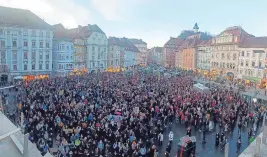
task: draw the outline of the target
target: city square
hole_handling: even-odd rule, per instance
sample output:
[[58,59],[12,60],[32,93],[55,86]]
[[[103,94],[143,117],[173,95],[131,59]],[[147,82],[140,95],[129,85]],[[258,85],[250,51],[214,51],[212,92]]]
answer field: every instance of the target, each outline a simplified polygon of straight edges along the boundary
[[[61,0],[50,1],[38,0],[38,4],[30,0],[26,0],[24,5],[18,0],[0,1],[0,157],[167,157],[266,157],[267,135],[266,111],[267,95],[267,39],[262,28],[246,22],[248,18],[236,18],[236,22],[227,22],[204,12],[184,10],[183,14],[188,14],[188,18],[182,18],[181,9],[171,7],[181,3],[185,6],[195,6],[186,2],[172,2],[166,3],[155,1],[130,2],[99,0],[80,1],[66,0],[62,4]],[[172,9],[168,9],[156,16],[155,8],[161,8],[166,5]],[[169,17],[171,10],[176,13],[182,23]],[[222,13],[223,18],[230,18],[228,14]],[[206,1],[198,6],[207,7]],[[200,18],[191,17],[198,12]],[[262,19],[250,18],[260,23]],[[226,10],[229,6],[220,3]],[[122,17],[126,16],[124,20],[113,17]],[[131,9],[141,9],[139,13]],[[250,4],[259,5],[258,3],[244,2]],[[237,8],[242,8],[239,4],[235,4]],[[139,15],[145,10],[146,14]],[[128,8],[126,13],[123,7]],[[155,11],[149,10],[154,7]]]

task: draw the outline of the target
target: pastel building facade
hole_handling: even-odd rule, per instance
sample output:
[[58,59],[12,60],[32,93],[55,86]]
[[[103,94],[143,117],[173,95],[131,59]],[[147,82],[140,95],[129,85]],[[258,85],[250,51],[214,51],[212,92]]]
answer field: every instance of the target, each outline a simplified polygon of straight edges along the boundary
[[210,48],[211,40],[207,40],[209,41],[202,41],[198,46],[196,61],[197,63],[196,62],[197,69],[205,71],[209,71],[211,67],[210,61],[211,57],[211,53]]
[[136,56],[135,63],[137,65],[141,65],[146,66],[147,62],[147,43],[145,42],[141,39],[132,39],[134,38],[128,40],[137,48],[139,52],[136,53],[135,58]]
[[70,29],[69,28],[68,33],[70,37],[73,41],[74,45],[73,65],[75,70],[79,70],[80,71],[84,69],[87,69],[87,56],[85,43],[86,41],[87,36],[88,38],[89,33],[86,33],[86,28],[81,27],[83,26],[78,26],[78,28]]
[[[89,72],[94,71],[98,71],[98,70],[102,71],[106,69],[108,64],[107,56],[108,48],[108,40],[105,33],[96,25],[95,24],[93,25],[89,24],[86,26],[78,26],[78,28],[71,29],[68,31],[72,34],[76,49],[77,48],[74,53],[75,59],[75,66],[81,69],[85,66],[86,68]],[[81,41],[83,40],[84,42]]]
[[166,42],[163,48],[163,65],[164,67],[173,68],[175,67],[175,62],[176,56],[175,58],[176,52],[179,46],[183,43],[183,39],[177,38],[175,38],[171,37],[167,43]]
[[151,49],[147,51],[147,64],[159,64],[157,65],[161,64],[161,57],[163,52],[163,48],[161,47],[155,47],[151,48]]
[[53,42],[53,71],[56,76],[65,76],[74,70],[74,65],[73,67],[74,60],[74,56],[73,58],[74,52],[74,45],[73,41],[69,35],[67,31],[63,26],[62,24],[60,24],[52,26],[53,28],[54,37]]
[[125,68],[130,67],[136,65],[136,53],[140,53],[136,46],[128,39],[126,38],[122,38],[110,37],[109,40],[109,51],[108,55],[109,67],[116,68]]
[[211,63],[212,73],[215,75],[219,75],[223,77],[228,77],[229,79],[233,79],[237,77],[238,73],[238,64],[239,50],[238,45],[246,38],[251,37],[253,36],[244,31],[241,27],[237,26],[233,26],[235,27],[230,27],[212,39],[211,48]]
[[50,25],[34,14],[28,10],[10,8],[4,7],[0,7],[0,44],[1,42],[0,49],[1,73],[7,77],[12,78],[16,76],[39,75],[50,75],[52,70],[52,53],[53,33]]
[[239,57],[238,64],[239,62],[238,69],[238,78],[245,80],[247,80],[253,82],[258,82],[262,79],[266,79],[266,75],[265,71],[267,63],[266,63],[267,43],[267,37],[252,37],[244,39],[240,44],[239,47]]

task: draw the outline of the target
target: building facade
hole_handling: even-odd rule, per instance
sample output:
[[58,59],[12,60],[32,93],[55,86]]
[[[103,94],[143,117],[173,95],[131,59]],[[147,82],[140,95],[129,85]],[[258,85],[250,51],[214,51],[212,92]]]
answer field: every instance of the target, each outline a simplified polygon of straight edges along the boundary
[[245,80],[248,82],[256,82],[256,83],[262,80],[262,79],[266,79],[265,67],[267,65],[265,61],[266,57],[267,49],[267,38],[265,37],[251,37],[243,40],[241,44],[239,46],[239,53],[238,78]]
[[17,9],[12,8],[0,7],[0,17],[1,23],[0,27],[1,53],[1,64],[4,68],[8,75],[12,77],[17,76],[38,75],[50,75],[52,70],[52,46],[53,34],[50,25],[45,22],[37,16],[31,12],[27,10]]
[[130,67],[136,65],[136,54],[139,53],[140,53],[136,46],[128,39],[126,38],[122,38],[110,37],[109,40],[109,46],[108,59],[109,67],[116,68],[125,68]]
[[74,59],[73,57],[74,53],[74,44],[72,39],[69,35],[67,31],[63,26],[62,24],[52,25],[54,35],[53,44],[53,64],[52,68],[53,72],[56,76],[65,76],[74,70],[74,65],[73,67]]
[[155,47],[151,48],[151,49],[147,51],[147,64],[155,64],[160,65],[161,63],[161,56],[163,52],[163,48],[161,47]]
[[87,53],[86,51],[87,59],[87,69],[90,71],[94,71],[99,70],[101,71],[106,69],[108,60],[107,61],[108,44],[108,40],[105,33],[96,25],[90,25],[86,26],[86,30],[90,35],[86,38],[86,42],[85,42]]
[[210,71],[211,66],[210,61],[211,57],[211,53],[210,48],[211,40],[207,40],[209,41],[204,41],[199,44],[197,50],[198,48],[196,60],[197,64],[196,65],[198,70],[200,70],[207,73],[208,72]]
[[119,38],[111,37],[109,37],[108,42],[108,67],[115,68],[123,67],[123,57],[121,60],[121,55],[124,56],[124,54],[121,54],[123,49]]
[[228,28],[217,36],[216,37],[212,39],[211,48],[211,53],[212,53],[211,57],[211,61],[212,73],[215,75],[219,75],[226,78],[230,79],[234,79],[238,74],[238,57],[239,51],[238,46],[242,40],[243,41],[245,38],[253,36],[243,30],[241,27],[235,26],[236,27],[232,27]]
[[133,45],[134,43],[135,48],[136,46],[139,52],[135,54],[137,55],[135,55],[136,57],[135,61],[136,63],[134,64],[146,66],[147,62],[147,43],[145,42],[141,39],[129,39],[129,40]]
[[86,65],[87,59],[85,41],[89,34],[86,30],[86,28],[81,27],[83,26],[78,26],[78,28],[70,29],[68,30],[68,34],[73,41],[74,45],[73,65],[75,70],[80,70],[78,71],[86,70],[87,68],[87,63]]
[[183,40],[178,38],[173,38],[171,37],[168,42],[164,45],[163,50],[163,65],[164,67],[173,68],[175,67],[175,59],[176,51],[178,48],[183,42]]

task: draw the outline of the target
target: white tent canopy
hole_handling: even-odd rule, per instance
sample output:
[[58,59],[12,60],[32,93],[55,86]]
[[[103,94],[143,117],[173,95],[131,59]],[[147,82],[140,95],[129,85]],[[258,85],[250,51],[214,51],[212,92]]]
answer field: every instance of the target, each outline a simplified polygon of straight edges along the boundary
[[23,78],[23,76],[17,76],[12,79],[16,80],[22,80]]
[[198,84],[194,84],[193,87],[194,89],[200,92],[206,92],[204,93],[209,92],[210,92],[209,88],[200,83],[196,83]]

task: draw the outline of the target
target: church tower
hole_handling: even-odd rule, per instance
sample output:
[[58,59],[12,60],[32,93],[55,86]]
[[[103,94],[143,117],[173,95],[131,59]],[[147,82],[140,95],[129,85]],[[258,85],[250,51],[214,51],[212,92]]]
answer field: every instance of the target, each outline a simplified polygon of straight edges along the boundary
[[198,24],[196,22],[193,28],[194,32],[197,33],[199,29]]

